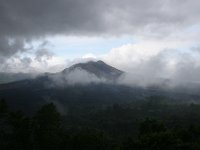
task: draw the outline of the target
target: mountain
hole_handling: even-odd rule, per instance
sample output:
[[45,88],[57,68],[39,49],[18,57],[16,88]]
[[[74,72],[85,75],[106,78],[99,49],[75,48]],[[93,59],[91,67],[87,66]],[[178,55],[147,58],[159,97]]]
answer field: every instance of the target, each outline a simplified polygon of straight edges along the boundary
[[[100,81],[100,79],[105,79],[103,80],[110,83],[118,79],[124,72],[113,67],[107,64],[102,61],[90,61],[88,62],[84,63],[80,63],[70,66],[72,67],[67,68],[60,72],[54,73],[46,73],[36,76],[38,77],[32,78],[28,77],[28,75],[25,79],[24,75],[20,78],[15,78],[19,80],[9,83],[5,83],[0,85],[0,90],[5,89],[9,89],[25,87],[35,87],[36,89],[45,88],[51,87],[52,84],[58,86],[61,84],[66,85],[70,85],[72,79],[76,84],[83,83],[92,83],[98,81]],[[87,77],[88,82],[85,82],[85,78]]]
[[[83,107],[103,107],[115,104],[116,103],[121,104],[126,103],[130,103],[134,101],[143,100],[147,97],[152,96],[157,96],[168,97],[172,101],[196,101],[200,99],[200,95],[191,95],[184,93],[173,91],[168,91],[157,88],[159,87],[154,88],[130,87],[125,85],[121,85],[114,82],[117,78],[121,76],[124,72],[112,67],[101,61],[94,62],[93,60],[89,62],[76,64],[57,73],[46,73],[33,79],[27,79],[19,81],[9,83],[5,84],[0,84],[0,99],[4,98],[12,109],[17,110],[21,110],[27,113],[27,114],[31,114],[36,111],[43,105],[50,102],[54,103],[59,109],[62,113],[67,111],[72,111],[76,108],[80,109]],[[106,80],[106,82],[100,82],[102,78]]]
[[22,73],[10,73],[0,72],[0,84],[12,82],[26,79],[34,78],[38,75],[36,74]]
[[[32,112],[38,108],[42,105],[49,102],[53,102],[60,105],[64,106],[66,105],[70,106],[75,103],[82,101],[93,103],[93,102],[98,103],[98,101],[109,103],[114,99],[117,101],[118,100],[125,96],[128,91],[126,87],[122,87],[112,84],[115,82],[108,82],[110,81],[114,81],[123,74],[123,72],[101,61],[93,62],[95,61],[90,61],[86,63],[79,63],[67,68],[60,72],[56,73],[46,73],[37,77],[33,79],[27,79],[13,82],[4,84],[0,84],[0,99],[4,97],[9,104],[10,104],[13,109],[23,110],[27,112]],[[98,81],[102,81],[99,79],[106,79],[106,82],[95,82]],[[74,84],[70,84],[72,80]],[[75,83],[74,80],[78,80]],[[111,85],[106,83],[112,83]],[[121,96],[119,97],[118,92]]]
[[96,61],[90,61],[86,63],[82,63],[76,64],[66,69],[65,69],[62,71],[64,74],[69,73],[75,70],[79,69],[87,71],[89,73],[93,74],[99,78],[104,78],[108,80],[115,80],[124,73],[123,72],[123,71],[117,69],[107,64],[102,61],[98,60],[100,61],[94,62]]

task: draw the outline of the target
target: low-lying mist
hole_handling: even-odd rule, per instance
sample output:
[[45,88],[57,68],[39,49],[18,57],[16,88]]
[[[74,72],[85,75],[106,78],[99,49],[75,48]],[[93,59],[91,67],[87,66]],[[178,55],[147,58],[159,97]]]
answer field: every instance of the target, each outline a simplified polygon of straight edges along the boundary
[[[119,82],[131,86],[136,85],[144,87],[154,85],[159,85],[171,87],[183,87],[200,86],[200,64],[199,60],[200,56],[200,51],[198,47],[194,48],[186,49],[182,50],[176,49],[164,49],[160,48],[157,52],[148,54],[147,48],[142,45],[138,47],[133,47],[136,45],[123,47],[117,49],[113,49],[112,53],[108,55],[105,61],[114,66],[127,72],[121,77]],[[147,45],[151,50],[151,45]],[[122,52],[126,52],[126,56],[124,53]]]
[[77,68],[72,71],[63,73],[63,72],[58,73],[50,75],[49,74],[49,78],[52,82],[51,86],[56,87],[63,87],[67,86],[81,84],[79,85],[84,85],[94,83],[106,83],[110,82],[108,81],[104,78],[100,78],[98,77],[94,74],[88,72],[80,68]]
[[[79,68],[77,68],[72,71],[55,73],[56,74],[49,74],[48,77],[51,81],[48,85],[48,87],[52,87],[63,88],[67,86],[79,85],[98,84],[111,84],[127,86],[131,87],[135,87],[148,88],[155,87],[163,89],[170,90],[178,89],[191,91],[196,93],[200,87],[200,84],[197,82],[192,81],[194,80],[187,80],[185,79],[186,75],[182,72],[186,69],[183,68],[178,70],[172,75],[167,78],[168,77],[156,76],[158,75],[153,76],[154,72],[146,72],[146,74],[139,74],[142,72],[134,73],[124,72],[121,76],[114,80],[110,80],[102,77],[99,77],[92,73],[86,71],[86,70]],[[185,73],[187,74],[191,74],[193,73],[189,71]],[[191,75],[187,78],[192,77],[190,78],[194,77]]]
[[66,86],[79,85],[98,84],[115,84],[128,86],[133,87],[143,87],[143,88],[155,86],[167,89],[172,88],[181,87],[188,88],[192,88],[200,86],[198,83],[191,82],[186,80],[182,81],[181,80],[177,80],[176,77],[172,78],[160,78],[155,76],[155,77],[148,76],[148,74],[144,75],[139,74],[135,73],[129,73],[125,72],[118,78],[114,80],[110,80],[102,77],[99,77],[92,73],[87,72],[87,71],[80,68],[78,68],[74,70],[69,72],[64,72],[66,73],[61,72],[53,74],[49,74],[48,76],[49,80],[50,78],[51,84],[48,85],[51,87],[57,87],[61,88]]

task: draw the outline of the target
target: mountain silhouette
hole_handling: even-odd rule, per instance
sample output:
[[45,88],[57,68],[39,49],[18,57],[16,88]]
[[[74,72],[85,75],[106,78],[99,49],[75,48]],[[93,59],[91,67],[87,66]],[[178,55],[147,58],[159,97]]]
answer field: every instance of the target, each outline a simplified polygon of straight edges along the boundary
[[124,72],[113,67],[107,64],[100,60],[98,61],[90,61],[86,63],[79,63],[72,66],[63,70],[63,71],[61,72],[66,74],[71,72],[77,69],[80,69],[92,74],[93,74],[99,78],[104,78],[110,80],[115,80],[123,74]]

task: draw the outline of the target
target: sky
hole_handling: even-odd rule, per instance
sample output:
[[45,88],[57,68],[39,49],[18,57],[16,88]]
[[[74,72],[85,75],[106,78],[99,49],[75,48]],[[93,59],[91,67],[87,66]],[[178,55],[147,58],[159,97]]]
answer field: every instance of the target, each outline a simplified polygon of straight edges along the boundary
[[84,61],[100,59],[113,66],[140,77],[140,79],[148,81],[153,81],[157,78],[172,78],[180,82],[188,80],[195,82],[200,82],[200,1],[198,0],[116,0],[36,0],[0,0],[0,66],[1,72],[57,72],[75,63]]

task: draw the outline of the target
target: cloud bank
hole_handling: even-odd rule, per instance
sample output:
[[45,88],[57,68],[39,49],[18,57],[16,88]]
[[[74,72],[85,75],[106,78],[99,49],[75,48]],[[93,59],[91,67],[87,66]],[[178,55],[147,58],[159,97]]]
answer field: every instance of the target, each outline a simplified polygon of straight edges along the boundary
[[[168,49],[164,49],[165,45],[158,47],[159,44],[153,44],[153,47],[151,45],[151,43],[146,43],[146,45],[132,44],[113,49],[110,53],[103,57],[108,63],[116,67],[116,65],[120,69],[124,70],[128,73],[120,79],[122,84],[135,85],[146,86],[160,84],[167,84],[171,86],[184,85],[195,83],[200,83],[200,60],[199,62],[200,54],[199,47],[182,50],[178,49],[177,44],[176,46],[172,45],[168,45]],[[152,50],[151,53],[148,53],[148,49],[146,47],[153,48],[153,52]],[[155,48],[155,45],[158,46],[157,48]]]
[[80,68],[77,68],[72,71],[66,72],[64,73],[62,72],[54,74],[50,74],[49,77],[50,81],[50,85],[47,86],[50,87],[61,87],[61,88],[66,86],[73,85],[85,85],[94,83],[95,84],[100,83],[104,83],[109,82],[104,78],[100,78],[98,77],[94,74],[87,72],[87,71]]
[[131,72],[134,84],[140,80],[145,82],[142,84],[148,84],[155,81],[159,78],[170,78],[175,83],[188,82],[199,82],[199,59],[200,17],[200,2],[197,0],[154,0],[152,1],[146,0],[82,0],[19,0],[15,1],[11,0],[0,0],[0,68],[4,72],[15,72],[20,71],[33,72],[36,70],[41,72],[51,70],[58,71],[62,69],[65,65],[70,63],[55,56],[51,46],[46,40],[50,37],[62,35],[62,36],[91,37],[119,37],[126,35],[135,37],[137,43],[132,43],[113,49],[108,53],[103,56],[94,56],[104,60],[108,63],[120,69]]
[[10,0],[0,0],[0,16],[1,20],[0,25],[0,54],[3,56],[9,56],[27,50],[24,43],[28,43],[34,39],[44,38],[49,36],[60,35],[94,36],[115,36],[127,34],[154,35],[166,36],[166,35],[175,31],[179,31],[190,26],[199,24],[200,11],[199,6],[200,4],[198,0],[156,0],[152,1],[146,0],[101,0],[55,0],[20,0],[16,1]]

